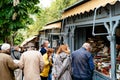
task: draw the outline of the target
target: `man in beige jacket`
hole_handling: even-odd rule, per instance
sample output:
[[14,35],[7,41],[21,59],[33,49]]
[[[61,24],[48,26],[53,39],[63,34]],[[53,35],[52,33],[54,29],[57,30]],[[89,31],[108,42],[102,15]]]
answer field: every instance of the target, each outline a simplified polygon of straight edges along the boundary
[[24,80],[41,80],[40,76],[40,72],[42,72],[44,65],[43,58],[40,52],[35,50],[34,51],[35,47],[33,43],[28,43],[27,50],[27,51],[23,53],[20,59],[19,66],[22,70],[23,68],[24,76]]
[[10,55],[10,44],[5,43],[1,46],[0,57],[0,80],[15,80],[14,71],[17,67],[18,69],[18,65],[14,63],[12,57]]

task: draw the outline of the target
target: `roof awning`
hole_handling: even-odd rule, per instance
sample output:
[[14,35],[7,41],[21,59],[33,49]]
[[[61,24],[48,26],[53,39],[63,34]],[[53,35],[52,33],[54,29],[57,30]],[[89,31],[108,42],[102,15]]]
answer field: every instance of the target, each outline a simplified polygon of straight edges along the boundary
[[54,35],[65,35],[67,33],[62,33],[64,32],[60,33],[49,33],[47,34]]
[[35,36],[28,38],[24,40],[20,46],[22,47],[30,41],[37,37],[38,36]]
[[103,7],[107,5],[107,4],[111,4],[111,5],[115,4],[118,0],[91,0],[85,3],[75,7],[66,11],[64,11],[62,15],[62,20],[64,18],[78,14],[86,12],[90,12],[88,11],[93,10],[98,7]]
[[43,30],[50,29],[61,28],[61,22],[57,22],[57,23],[50,24],[43,27]]

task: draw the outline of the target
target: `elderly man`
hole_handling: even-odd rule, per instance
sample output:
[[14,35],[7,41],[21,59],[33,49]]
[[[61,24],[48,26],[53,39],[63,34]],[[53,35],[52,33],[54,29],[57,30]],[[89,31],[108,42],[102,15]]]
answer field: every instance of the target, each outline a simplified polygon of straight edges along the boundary
[[90,52],[91,48],[90,44],[88,43],[84,43],[82,47],[79,49],[73,52],[72,52],[71,56],[72,60],[72,70],[73,72],[72,73],[74,80],[92,80],[92,76],[94,68],[93,58]]
[[44,55],[46,53],[49,46],[49,41],[45,40],[42,45],[41,49],[40,50],[41,54]]
[[27,51],[23,53],[20,59],[19,66],[22,70],[23,68],[24,76],[24,80],[41,80],[40,76],[40,72],[42,72],[44,65],[43,57],[42,56],[40,52],[35,50],[35,45],[32,43],[28,43],[27,50]]
[[18,65],[14,63],[10,55],[10,44],[6,43],[4,43],[1,47],[0,60],[0,80],[15,80],[14,71],[17,67],[18,69]]

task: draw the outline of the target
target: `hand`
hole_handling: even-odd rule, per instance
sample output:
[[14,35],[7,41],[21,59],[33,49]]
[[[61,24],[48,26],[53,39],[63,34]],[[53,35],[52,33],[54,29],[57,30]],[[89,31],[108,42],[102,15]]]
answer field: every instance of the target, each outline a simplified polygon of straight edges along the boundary
[[52,59],[52,56],[49,56],[49,59]]
[[19,60],[13,60],[14,63],[18,64],[19,62]]
[[53,60],[52,59],[51,55],[50,57],[49,55],[49,61]]
[[57,76],[58,75],[54,74],[54,77],[57,78]]

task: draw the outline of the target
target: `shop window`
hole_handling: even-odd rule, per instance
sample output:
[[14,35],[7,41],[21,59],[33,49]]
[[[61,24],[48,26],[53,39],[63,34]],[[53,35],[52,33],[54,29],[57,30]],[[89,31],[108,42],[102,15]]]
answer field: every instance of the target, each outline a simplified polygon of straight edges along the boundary
[[[110,69],[111,67],[110,60],[111,62],[110,57],[110,45],[109,41],[108,41],[106,36],[108,35],[104,35],[94,36],[92,34],[92,29],[93,28],[89,27],[87,28],[86,29],[86,41],[90,43],[91,43],[92,49],[92,51],[91,52],[94,57],[95,69],[100,72],[104,74],[105,75],[109,76],[110,74]],[[96,26],[95,29],[95,33],[107,33],[107,32],[104,26]]]
[[[89,33],[93,33],[91,32],[91,28],[87,28],[86,31],[87,33],[86,34],[87,38],[86,36],[87,41],[91,43],[92,47],[92,53],[94,57],[95,69],[103,74],[109,76],[110,78],[111,74],[111,62],[110,47],[110,41],[108,41],[107,37],[108,35],[93,36]],[[116,52],[117,50],[116,55],[116,71],[117,79],[119,80],[120,78],[120,73],[119,75],[120,71],[120,27],[117,27],[115,34],[116,38]],[[107,33],[106,28],[105,30],[104,26],[97,26],[95,29],[95,33]]]

